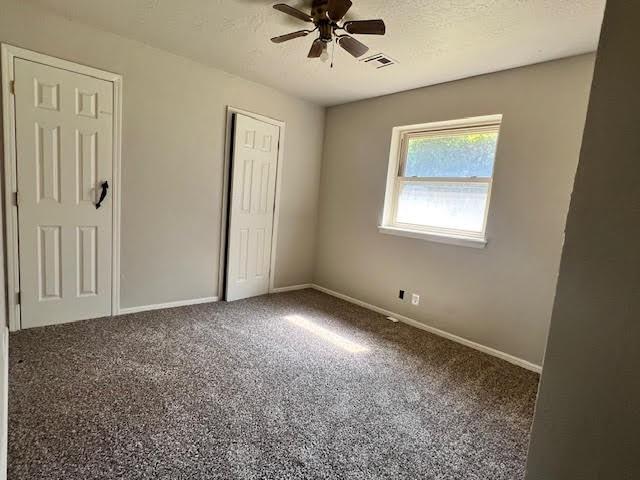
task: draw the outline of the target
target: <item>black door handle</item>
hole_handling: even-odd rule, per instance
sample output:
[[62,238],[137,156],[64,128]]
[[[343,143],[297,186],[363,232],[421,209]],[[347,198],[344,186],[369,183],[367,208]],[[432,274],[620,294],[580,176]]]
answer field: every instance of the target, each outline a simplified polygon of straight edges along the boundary
[[101,184],[101,188],[102,188],[99,200],[95,205],[96,209],[100,208],[102,203],[105,198],[106,197],[109,186],[107,181],[106,181]]

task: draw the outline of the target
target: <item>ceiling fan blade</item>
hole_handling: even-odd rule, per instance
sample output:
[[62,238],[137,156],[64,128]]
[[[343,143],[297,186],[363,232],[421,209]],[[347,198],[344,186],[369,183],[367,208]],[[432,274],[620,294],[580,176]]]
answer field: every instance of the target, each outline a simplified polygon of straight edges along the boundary
[[343,18],[352,6],[351,0],[329,0],[327,10],[327,14],[330,19],[337,22]]
[[306,22],[313,22],[313,18],[309,15],[305,13],[286,4],[277,4],[272,7],[279,11],[292,16]]
[[354,34],[384,35],[386,32],[386,28],[385,24],[383,20],[365,20],[363,21],[349,21],[345,23],[343,28],[349,33]]
[[309,52],[308,57],[309,58],[319,58],[322,54],[323,51],[325,47],[325,43],[320,39],[316,39],[313,43]]
[[353,56],[357,58],[363,55],[368,52],[369,48],[365,45],[354,38],[347,35],[343,35],[338,38],[338,42],[340,46]]
[[270,40],[274,43],[281,43],[297,38],[303,37],[308,35],[312,31],[308,30],[301,30],[292,33],[272,38]]

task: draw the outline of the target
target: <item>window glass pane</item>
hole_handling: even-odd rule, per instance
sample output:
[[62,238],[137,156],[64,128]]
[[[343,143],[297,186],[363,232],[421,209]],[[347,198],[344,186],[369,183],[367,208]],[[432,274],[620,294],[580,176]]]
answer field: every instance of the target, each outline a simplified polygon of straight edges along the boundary
[[396,222],[417,225],[481,233],[483,229],[489,184],[467,183],[429,182],[421,183],[403,183],[400,188],[397,209]]
[[479,132],[475,133],[426,135],[422,137],[409,137],[405,167],[401,176],[412,177],[491,177],[492,174],[498,136],[498,132]]

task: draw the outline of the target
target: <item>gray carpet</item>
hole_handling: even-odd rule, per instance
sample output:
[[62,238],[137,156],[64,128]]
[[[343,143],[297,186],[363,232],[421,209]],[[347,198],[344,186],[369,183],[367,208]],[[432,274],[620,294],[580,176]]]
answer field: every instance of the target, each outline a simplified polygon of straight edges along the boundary
[[13,480],[168,479],[408,479],[512,480],[522,478],[538,376],[522,369],[403,324],[393,324],[380,315],[309,289],[227,304],[221,303],[156,311],[19,332],[10,337],[9,479]]

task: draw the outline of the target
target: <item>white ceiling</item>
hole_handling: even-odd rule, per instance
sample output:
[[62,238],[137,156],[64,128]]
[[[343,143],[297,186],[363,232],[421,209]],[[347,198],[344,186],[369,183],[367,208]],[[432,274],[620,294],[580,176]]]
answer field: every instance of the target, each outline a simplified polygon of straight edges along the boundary
[[[372,48],[370,54],[382,52],[398,61],[398,65],[378,70],[359,62],[342,50],[336,49],[335,69],[331,70],[328,64],[306,58],[312,40],[311,36],[276,45],[268,38],[304,28],[308,25],[271,9],[276,0],[30,0],[35,3],[75,20],[169,51],[273,87],[290,94],[324,105],[332,105],[592,51],[596,50],[605,0],[356,0],[348,17],[352,19],[383,18],[387,25],[387,36],[358,36]],[[289,4],[301,9],[310,10],[310,0],[290,0]]]

